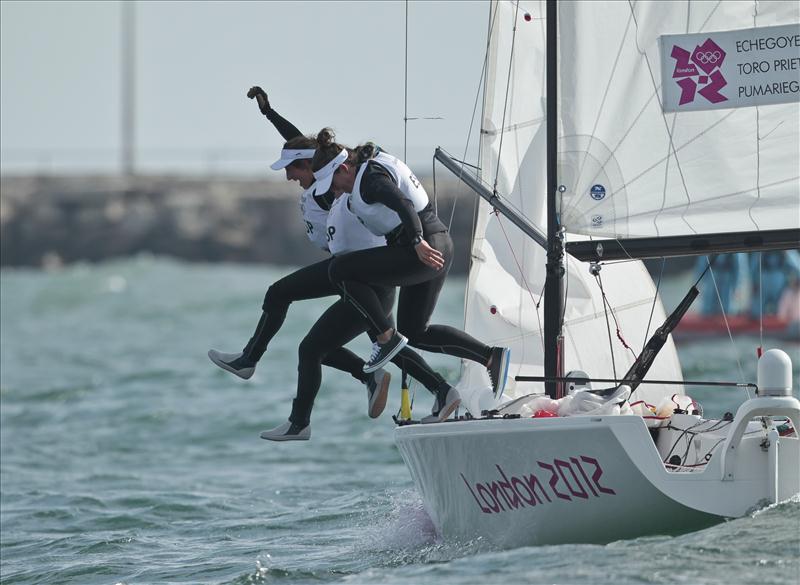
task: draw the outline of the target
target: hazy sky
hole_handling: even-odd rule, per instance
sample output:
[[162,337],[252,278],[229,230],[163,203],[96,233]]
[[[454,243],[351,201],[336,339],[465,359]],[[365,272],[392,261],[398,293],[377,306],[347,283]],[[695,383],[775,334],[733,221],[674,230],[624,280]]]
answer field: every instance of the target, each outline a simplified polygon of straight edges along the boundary
[[[349,2],[190,2],[136,1],[136,143],[138,168],[144,171],[205,171],[261,173],[276,156],[283,142],[244,94],[255,83],[267,89],[272,106],[306,133],[314,133],[327,124],[337,129],[339,141],[350,145],[369,139],[402,156],[403,142],[405,2],[379,1]],[[2,172],[47,171],[119,171],[121,125],[121,2],[17,2],[3,0],[0,4],[1,35],[0,132]],[[487,1],[409,2],[408,116],[442,116],[445,120],[409,121],[408,161],[426,171],[435,145],[463,154],[481,72],[488,13]]]

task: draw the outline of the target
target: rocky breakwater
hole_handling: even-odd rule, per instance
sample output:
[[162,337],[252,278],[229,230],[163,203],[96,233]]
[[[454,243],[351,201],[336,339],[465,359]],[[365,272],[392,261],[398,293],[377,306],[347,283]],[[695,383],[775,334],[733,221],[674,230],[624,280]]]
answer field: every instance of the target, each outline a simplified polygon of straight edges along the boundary
[[[79,261],[95,262],[143,253],[169,256],[191,261],[261,263],[299,266],[325,258],[325,254],[308,243],[298,209],[299,187],[283,182],[269,182],[253,178],[119,177],[93,176],[47,177],[2,177],[0,193],[0,266],[50,266]],[[458,184],[437,182],[437,196],[440,215],[447,224],[454,204],[457,200],[451,230],[456,244],[457,258],[452,271],[464,272],[468,266],[469,240],[476,197]],[[432,185],[426,184],[429,193],[433,193]]]

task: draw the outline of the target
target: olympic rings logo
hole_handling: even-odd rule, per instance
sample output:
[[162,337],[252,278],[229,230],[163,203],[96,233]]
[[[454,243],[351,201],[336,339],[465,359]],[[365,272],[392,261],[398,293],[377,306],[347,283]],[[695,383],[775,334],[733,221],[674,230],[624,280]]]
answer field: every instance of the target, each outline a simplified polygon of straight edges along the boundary
[[720,51],[707,51],[705,52],[699,52],[695,54],[695,58],[702,64],[716,64],[720,60],[722,56]]

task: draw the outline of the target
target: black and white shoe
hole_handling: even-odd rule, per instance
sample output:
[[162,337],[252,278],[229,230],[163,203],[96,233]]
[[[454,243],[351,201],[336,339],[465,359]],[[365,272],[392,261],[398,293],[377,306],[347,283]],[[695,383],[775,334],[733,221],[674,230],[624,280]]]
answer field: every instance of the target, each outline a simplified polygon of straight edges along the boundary
[[236,353],[223,353],[212,349],[208,351],[208,356],[212,362],[221,368],[243,379],[249,379],[253,375],[256,366],[256,362],[245,358],[242,352]]
[[369,360],[363,368],[363,373],[371,373],[382,367],[394,357],[399,352],[404,348],[408,341],[407,338],[395,330],[391,338],[385,344],[373,343],[373,350]]
[[369,374],[365,383],[367,388],[368,402],[368,416],[371,418],[377,418],[383,411],[386,405],[391,375],[385,369],[381,368]]
[[421,423],[430,423],[441,422],[447,419],[453,411],[455,411],[461,403],[460,393],[454,388],[449,386],[438,392],[432,410],[432,414],[421,419]]
[[510,358],[510,349],[505,347],[493,347],[491,357],[491,365],[487,369],[490,379],[494,396],[498,397],[502,395],[506,385]]
[[262,439],[274,441],[298,441],[309,440],[311,436],[310,424],[304,427],[302,427],[290,421],[288,421],[272,429],[261,432],[260,436]]

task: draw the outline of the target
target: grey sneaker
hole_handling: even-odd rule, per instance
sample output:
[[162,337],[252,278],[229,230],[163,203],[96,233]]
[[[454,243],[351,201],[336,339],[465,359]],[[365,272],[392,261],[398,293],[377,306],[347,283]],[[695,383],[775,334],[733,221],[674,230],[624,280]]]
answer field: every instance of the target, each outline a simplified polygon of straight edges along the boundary
[[388,362],[399,352],[404,348],[408,341],[407,338],[395,330],[391,338],[385,344],[373,343],[373,350],[369,360],[363,367],[363,373],[369,373],[374,372],[383,366]]
[[244,357],[242,352],[236,353],[223,353],[212,349],[208,351],[208,356],[212,362],[221,368],[243,379],[249,379],[254,374],[256,363]]
[[274,441],[294,441],[309,440],[311,435],[310,424],[304,427],[302,427],[290,421],[288,421],[272,429],[261,432],[259,436],[263,439]]
[[510,349],[505,347],[494,347],[492,350],[492,358],[491,365],[487,368],[492,386],[494,396],[498,397],[502,395],[506,385],[508,373],[510,354]]
[[448,418],[453,411],[460,405],[461,401],[460,395],[455,388],[448,386],[447,388],[438,392],[432,410],[432,414],[421,419],[421,423],[430,423],[441,422]]
[[385,369],[381,368],[369,374],[365,383],[367,388],[368,400],[368,416],[371,418],[377,418],[384,410],[387,400],[389,385],[391,376]]

